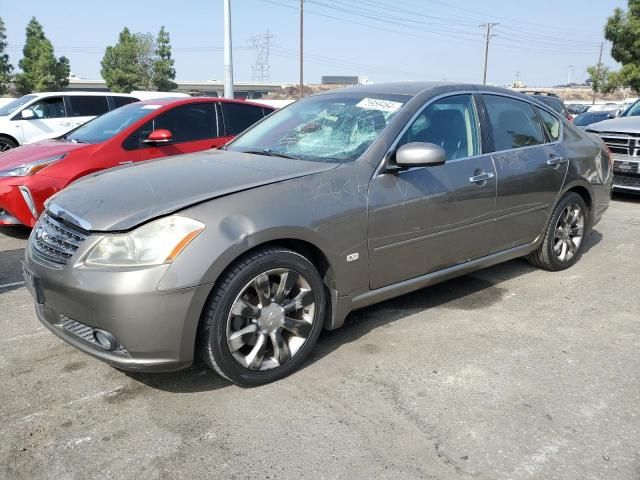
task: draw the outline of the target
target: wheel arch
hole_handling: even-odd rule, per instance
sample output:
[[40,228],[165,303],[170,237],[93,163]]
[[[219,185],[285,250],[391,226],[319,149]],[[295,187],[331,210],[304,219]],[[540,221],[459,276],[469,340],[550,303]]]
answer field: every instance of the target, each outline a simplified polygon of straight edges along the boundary
[[22,145],[21,144],[16,138],[9,134],[5,133],[0,133],[0,138],[6,138],[12,141],[18,146]]
[[581,196],[587,206],[588,212],[589,225],[591,226],[593,224],[594,212],[594,195],[592,191],[587,182],[575,181],[565,186],[564,190],[563,190],[561,195],[558,196],[558,201],[565,195],[570,192],[576,193]]

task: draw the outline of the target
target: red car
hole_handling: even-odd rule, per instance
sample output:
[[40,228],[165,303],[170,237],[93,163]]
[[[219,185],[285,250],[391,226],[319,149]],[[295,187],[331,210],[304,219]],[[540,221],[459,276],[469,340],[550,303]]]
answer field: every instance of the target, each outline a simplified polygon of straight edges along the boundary
[[236,135],[273,111],[272,107],[241,101],[201,97],[197,98],[170,98],[132,103],[107,113],[71,131],[59,138],[22,146],[0,155],[0,226],[22,224],[33,228],[46,199],[80,177],[102,170],[130,163],[215,148],[224,144]]

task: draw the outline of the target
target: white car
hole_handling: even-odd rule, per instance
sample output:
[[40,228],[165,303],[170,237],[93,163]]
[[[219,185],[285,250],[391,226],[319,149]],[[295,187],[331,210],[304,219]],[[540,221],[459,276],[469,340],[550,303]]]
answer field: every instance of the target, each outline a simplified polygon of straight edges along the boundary
[[107,92],[45,92],[26,95],[10,102],[0,107],[0,153],[23,144],[34,138],[43,136],[54,137],[62,134],[102,114],[126,104],[138,101],[137,97],[126,94],[115,94]]

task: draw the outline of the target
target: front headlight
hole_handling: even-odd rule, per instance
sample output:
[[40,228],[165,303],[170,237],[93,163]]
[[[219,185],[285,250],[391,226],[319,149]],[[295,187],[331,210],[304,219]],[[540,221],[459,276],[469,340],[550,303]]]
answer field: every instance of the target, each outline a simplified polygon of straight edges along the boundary
[[0,171],[0,177],[19,177],[32,175],[58,161],[64,158],[67,154],[63,154],[57,155],[40,160],[23,164],[17,167]]
[[153,221],[125,234],[119,234],[107,235],[92,248],[84,261],[85,265],[122,267],[135,266],[150,266],[171,263],[177,256],[205,227],[203,223],[190,218],[177,215],[173,215]]

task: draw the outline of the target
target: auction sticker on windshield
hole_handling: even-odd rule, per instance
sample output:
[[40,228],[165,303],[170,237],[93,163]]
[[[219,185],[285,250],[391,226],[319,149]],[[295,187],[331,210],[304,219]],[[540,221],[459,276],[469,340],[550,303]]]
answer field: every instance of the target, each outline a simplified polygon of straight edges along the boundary
[[157,109],[161,107],[161,105],[155,104],[150,104],[140,107],[143,109],[148,109],[153,110]]
[[365,109],[375,110],[387,112],[394,112],[400,109],[403,105],[403,103],[393,101],[371,98],[364,98],[355,106]]

